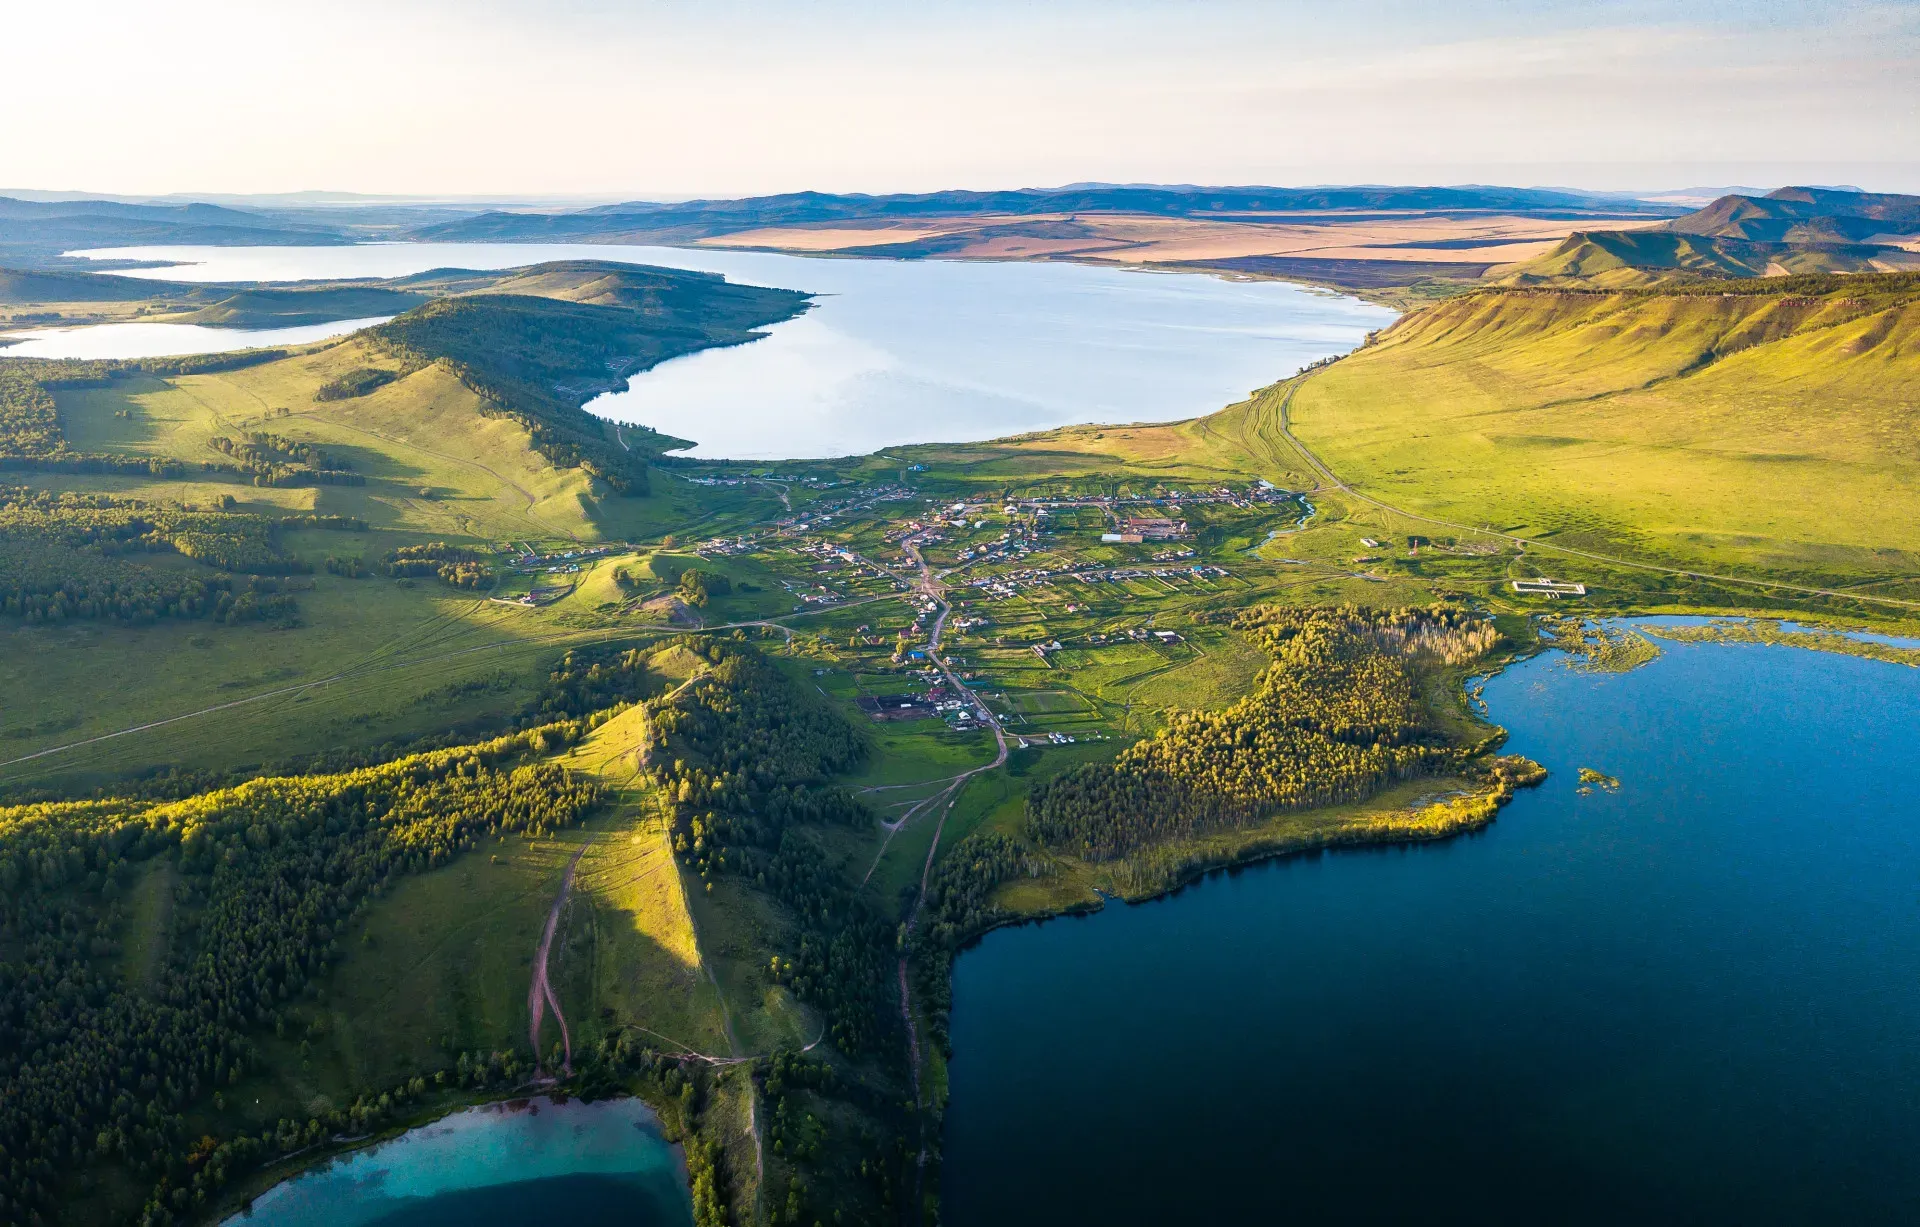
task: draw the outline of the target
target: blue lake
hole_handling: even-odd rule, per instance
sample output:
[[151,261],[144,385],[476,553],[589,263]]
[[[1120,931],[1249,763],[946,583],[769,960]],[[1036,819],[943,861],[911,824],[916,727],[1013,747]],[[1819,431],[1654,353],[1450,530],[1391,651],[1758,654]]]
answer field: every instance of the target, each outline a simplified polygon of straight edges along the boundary
[[[1444,844],[1296,857],[1214,877],[1163,901],[994,933],[957,961],[944,1178],[945,1221],[954,1227],[1102,1223],[1912,1223],[1920,1213],[1920,757],[1920,669],[1762,645],[1667,645],[1660,660],[1626,675],[1576,673],[1555,653],[1520,664],[1487,684],[1489,711],[1553,777],[1515,800],[1486,832]],[[1581,765],[1619,777],[1619,793],[1576,794]]]
[[584,1227],[690,1227],[693,1215],[678,1151],[661,1136],[655,1117],[643,1104],[631,1099],[557,1103],[549,1098],[464,1110],[281,1183],[255,1200],[247,1212],[229,1218],[222,1227],[515,1227],[546,1218]]
[[499,269],[561,259],[600,259],[721,273],[734,281],[804,290],[818,295],[816,307],[751,344],[690,354],[635,376],[627,389],[602,396],[587,407],[597,414],[695,441],[694,456],[763,459],[852,455],[906,443],[979,440],[1074,423],[1168,421],[1210,413],[1323,357],[1348,352],[1396,314],[1356,299],[1287,284],[1065,263],[926,261],[826,258],[688,248],[606,245],[440,243],[294,248],[122,248],[80,254],[169,262],[165,267],[125,270],[126,275],[197,281],[272,281],[406,275],[440,267]]

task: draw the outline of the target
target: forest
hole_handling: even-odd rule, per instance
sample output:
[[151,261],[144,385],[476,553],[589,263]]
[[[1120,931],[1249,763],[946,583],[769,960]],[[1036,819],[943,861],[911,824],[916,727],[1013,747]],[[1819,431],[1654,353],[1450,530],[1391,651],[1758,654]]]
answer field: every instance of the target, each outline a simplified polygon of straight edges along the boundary
[[1222,711],[1172,713],[1160,734],[1124,749],[1112,763],[1090,763],[1035,785],[1028,799],[1028,830],[1043,845],[1093,861],[1114,860],[1151,845],[1253,823],[1282,811],[1362,800],[1397,781],[1456,768],[1482,747],[1459,745],[1428,723],[1417,697],[1415,672],[1424,660],[1460,664],[1492,649],[1498,638],[1491,625],[1457,609],[1377,611],[1354,607],[1308,608],[1266,606],[1241,614],[1233,624],[1273,657],[1250,693]]
[[[102,494],[50,493],[29,488],[0,486],[0,613],[34,622],[96,617],[136,624],[160,618],[207,618],[227,622],[289,617],[295,608],[278,577],[302,574],[308,566],[281,550],[277,535],[284,527],[361,531],[366,525],[349,517],[305,515],[275,517],[243,512],[188,510]],[[144,565],[134,560],[141,554],[174,554],[227,574]]]
[[[165,1224],[205,1203],[241,1158],[275,1156],[366,1121],[367,1104],[334,1120],[287,1121],[263,1138],[197,1143],[186,1135],[182,1111],[244,1078],[258,1054],[249,1037],[277,1023],[287,1002],[340,957],[339,935],[360,909],[394,879],[444,863],[483,836],[507,832],[546,833],[579,821],[599,800],[597,789],[527,755],[575,732],[564,725],[328,776],[261,779],[173,803],[63,802],[0,811],[0,1091],[0,1212],[16,1222],[54,1209],[61,1177],[93,1161],[122,1163],[154,1184],[142,1223]],[[143,983],[117,973],[113,956],[130,939],[127,894],[142,876],[175,872],[173,920],[159,963]]]

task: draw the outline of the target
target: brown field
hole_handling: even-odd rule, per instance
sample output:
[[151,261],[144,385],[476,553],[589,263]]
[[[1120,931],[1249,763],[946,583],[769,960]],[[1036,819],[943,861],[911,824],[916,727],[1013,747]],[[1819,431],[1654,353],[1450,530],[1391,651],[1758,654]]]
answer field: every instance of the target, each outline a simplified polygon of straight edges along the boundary
[[1566,220],[1507,214],[1465,216],[1402,211],[1237,215],[1219,220],[1088,213],[1020,217],[995,215],[915,220],[894,225],[765,227],[702,239],[702,245],[828,252],[934,241],[923,254],[960,258],[1027,258],[1073,256],[1123,263],[1198,263],[1261,256],[1307,259],[1502,264],[1526,260],[1542,253],[1575,230],[1599,225],[1619,229],[1657,224],[1653,221]]
[[814,228],[805,226],[767,227],[701,239],[695,245],[731,247],[760,247],[812,252],[835,251],[912,242],[942,235],[964,227],[964,223],[926,225],[920,224],[891,227],[877,223],[870,226],[857,228],[839,227]]

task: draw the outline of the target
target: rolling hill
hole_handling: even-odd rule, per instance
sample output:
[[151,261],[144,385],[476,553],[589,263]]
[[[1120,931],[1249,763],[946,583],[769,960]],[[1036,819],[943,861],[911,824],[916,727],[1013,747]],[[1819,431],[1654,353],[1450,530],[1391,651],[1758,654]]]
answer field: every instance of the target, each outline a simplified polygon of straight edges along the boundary
[[1763,196],[1727,195],[1688,215],[1653,228],[1630,231],[1585,231],[1572,234],[1550,252],[1519,264],[1491,271],[1492,279],[1505,285],[1644,285],[1669,278],[1775,276],[1820,273],[1888,272],[1920,267],[1920,197],[1790,186]]
[[153,205],[105,201],[27,201],[0,196],[0,264],[47,265],[68,250],[135,245],[180,244],[215,245],[328,245],[351,241],[341,227],[287,220],[211,204]]
[[1150,216],[1227,218],[1300,212],[1404,210],[1516,211],[1659,217],[1670,211],[1613,198],[1558,191],[1488,187],[1161,187],[1088,185],[1065,188],[983,192],[959,191],[871,196],[803,192],[757,198],[660,203],[637,201],[561,213],[492,212],[420,228],[411,237],[437,241],[574,240],[684,242],[725,233],[775,226],[981,216],[1027,217],[1067,213],[1094,212]]
[[1642,560],[1894,590],[1920,570],[1920,454],[1913,428],[1920,415],[1920,275],[1748,279],[1629,290],[1488,289],[1410,314],[1366,348],[1302,382],[1291,407],[1295,433],[1359,491],[1418,514]]

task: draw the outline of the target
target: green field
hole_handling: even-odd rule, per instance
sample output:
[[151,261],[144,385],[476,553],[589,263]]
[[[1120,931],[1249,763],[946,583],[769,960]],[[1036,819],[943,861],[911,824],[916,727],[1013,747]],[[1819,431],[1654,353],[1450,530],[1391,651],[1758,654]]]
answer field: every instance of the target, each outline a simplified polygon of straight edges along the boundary
[[[1911,357],[1920,339],[1920,299],[1906,287],[1865,294],[1841,282],[1818,294],[1482,292],[1436,306],[1402,321],[1374,345],[1301,382],[1290,409],[1294,429],[1341,477],[1363,493],[1420,515],[1640,560],[1910,596],[1920,552],[1920,489],[1911,421],[1920,400],[1920,372]],[[1568,563],[1548,559],[1539,568],[1567,569]]]

